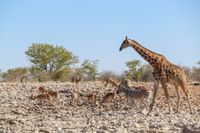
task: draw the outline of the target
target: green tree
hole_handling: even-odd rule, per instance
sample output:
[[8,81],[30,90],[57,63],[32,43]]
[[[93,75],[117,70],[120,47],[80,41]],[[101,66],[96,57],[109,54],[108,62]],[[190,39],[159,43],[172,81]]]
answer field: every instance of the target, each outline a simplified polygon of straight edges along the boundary
[[24,79],[25,75],[26,77],[29,71],[28,68],[17,67],[19,68],[15,68],[7,70],[7,72],[3,73],[2,76],[5,81],[21,81],[23,77]]
[[84,76],[87,76],[85,77],[89,80],[95,80],[97,75],[98,75],[97,67],[99,62],[99,60],[89,61],[91,60],[85,60],[81,65],[81,69]]
[[70,65],[78,62],[78,57],[74,55],[63,47],[55,46],[50,44],[36,43],[31,45],[25,53],[28,56],[29,60],[33,65],[34,72],[35,71],[42,71],[48,73],[54,72],[57,71],[65,66],[69,66]]
[[134,60],[132,61],[128,61],[125,63],[128,68],[128,71],[125,71],[124,74],[126,77],[132,80],[134,80],[139,81],[141,77],[142,72],[141,63],[139,60]]

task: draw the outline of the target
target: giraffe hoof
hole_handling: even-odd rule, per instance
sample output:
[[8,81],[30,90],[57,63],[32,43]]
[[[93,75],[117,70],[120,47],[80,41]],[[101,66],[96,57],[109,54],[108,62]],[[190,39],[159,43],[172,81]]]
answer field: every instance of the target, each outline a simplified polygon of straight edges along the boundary
[[147,114],[148,115],[150,115],[151,111],[150,109]]
[[149,114],[148,112],[146,116],[150,116],[150,112]]

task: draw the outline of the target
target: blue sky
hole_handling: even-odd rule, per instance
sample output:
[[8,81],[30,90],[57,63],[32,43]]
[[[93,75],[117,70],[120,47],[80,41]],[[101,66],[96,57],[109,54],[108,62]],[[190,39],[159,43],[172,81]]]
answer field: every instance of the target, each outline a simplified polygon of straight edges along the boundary
[[96,1],[92,0],[35,0],[0,0],[0,69],[4,71],[10,68],[29,66],[31,65],[24,53],[32,43],[46,43],[64,46],[64,47],[78,56],[81,62],[86,59],[93,60],[99,59],[99,70],[112,70],[116,72],[121,72],[126,69],[125,62],[135,59],[140,59],[142,63],[146,63],[133,49],[129,48],[119,52],[119,48],[126,35],[130,38],[139,42],[146,47],[156,52],[164,55],[173,63],[191,67],[196,65],[200,58],[200,0],[126,0],[121,1],[107,0]]

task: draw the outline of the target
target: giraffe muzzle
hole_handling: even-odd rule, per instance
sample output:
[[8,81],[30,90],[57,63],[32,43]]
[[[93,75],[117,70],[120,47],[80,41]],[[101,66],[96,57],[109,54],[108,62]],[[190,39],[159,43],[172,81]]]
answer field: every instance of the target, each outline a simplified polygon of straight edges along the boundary
[[119,51],[122,51],[123,49],[122,45],[119,49]]

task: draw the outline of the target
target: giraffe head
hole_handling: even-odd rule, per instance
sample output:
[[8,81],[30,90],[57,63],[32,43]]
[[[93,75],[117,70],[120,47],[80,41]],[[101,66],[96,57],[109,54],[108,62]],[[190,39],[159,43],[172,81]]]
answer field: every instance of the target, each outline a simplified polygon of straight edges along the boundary
[[126,48],[130,46],[130,41],[127,37],[126,35],[126,37],[122,44],[121,45],[120,49],[118,50],[122,51],[125,47]]

